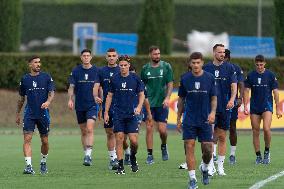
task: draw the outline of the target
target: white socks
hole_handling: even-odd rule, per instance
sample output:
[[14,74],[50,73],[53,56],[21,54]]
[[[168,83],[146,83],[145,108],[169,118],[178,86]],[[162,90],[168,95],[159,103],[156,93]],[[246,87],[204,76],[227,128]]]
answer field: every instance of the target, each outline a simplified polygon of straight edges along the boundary
[[117,159],[116,150],[111,150],[113,151],[108,151],[110,160],[112,160],[112,161],[116,159]]
[[87,148],[85,151],[85,156],[91,156],[92,152],[92,148]]
[[213,155],[216,156],[217,144],[214,144],[213,149]]
[[129,154],[130,156],[130,148],[129,147],[125,150],[125,154]]
[[192,170],[188,171],[188,172],[190,180],[195,179],[196,180],[195,170]]
[[236,146],[231,146],[230,149],[230,155],[231,155],[235,156],[236,148]]
[[46,162],[48,155],[48,154],[45,155],[41,154],[41,158],[42,156],[41,161],[42,162],[46,163]]
[[27,165],[31,165],[31,157],[25,157],[26,166]]

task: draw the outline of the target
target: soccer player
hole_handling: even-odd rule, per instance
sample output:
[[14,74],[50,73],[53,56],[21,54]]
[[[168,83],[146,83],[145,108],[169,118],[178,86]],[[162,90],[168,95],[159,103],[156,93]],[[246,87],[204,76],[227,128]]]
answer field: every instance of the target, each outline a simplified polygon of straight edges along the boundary
[[200,168],[202,175],[202,183],[206,185],[209,184],[208,166],[212,156],[212,124],[214,123],[217,104],[217,100],[214,75],[202,70],[202,67],[204,63],[202,54],[198,52],[195,52],[191,54],[189,59],[192,71],[185,74],[181,77],[180,85],[178,93],[179,98],[178,101],[177,127],[180,132],[181,130],[181,116],[184,111],[183,123],[182,121],[183,140],[185,141],[186,151],[186,160],[188,168],[189,180],[188,188],[193,189],[197,188],[197,182],[195,172],[195,141],[198,136],[198,142],[201,142],[202,156],[203,162],[204,162]]
[[[278,119],[282,117],[280,109],[278,86],[278,83],[274,73],[265,68],[266,63],[265,59],[263,55],[257,55],[255,58],[255,65],[256,69],[248,74],[245,83],[245,96],[244,100],[245,114],[248,114],[249,91],[251,88],[250,109],[250,115],[251,123],[253,134],[253,143],[256,155],[256,164],[270,164],[270,150],[271,134],[270,130],[272,118],[273,107],[272,92],[273,92],[274,99],[276,107],[276,114]],[[262,119],[263,121],[263,127],[265,147],[264,154],[264,158],[262,159],[260,148],[260,141],[259,137],[260,133],[260,124]]]
[[[230,151],[229,162],[232,166],[233,165],[236,163],[236,158],[235,153],[236,151],[237,139],[236,122],[238,118],[238,109],[241,105],[243,101],[244,85],[244,81],[243,72],[241,68],[237,65],[230,62],[230,51],[229,49],[225,49],[225,56],[224,61],[229,62],[233,65],[236,73],[237,81],[237,88],[239,92],[239,95],[237,94],[234,107],[232,109],[230,121],[230,128],[229,133],[230,133],[229,137],[230,141]],[[213,153],[214,161],[217,161],[216,152],[217,143],[215,144],[214,145],[214,151]]]
[[82,64],[75,67],[72,71],[69,80],[70,85],[68,91],[69,98],[68,105],[69,109],[72,110],[74,109],[74,95],[75,97],[75,108],[77,117],[77,121],[80,127],[81,133],[81,140],[84,152],[84,156],[83,165],[88,166],[92,165],[92,158],[91,158],[93,146],[94,137],[93,132],[94,134],[94,126],[97,116],[98,110],[93,95],[93,88],[95,83],[98,82],[98,69],[91,64],[92,55],[90,49],[85,49],[81,51],[81,57]]
[[24,75],[21,80],[19,90],[19,94],[20,96],[17,105],[16,118],[16,122],[19,126],[21,117],[20,118],[20,113],[25,101],[25,97],[27,97],[27,102],[24,113],[23,126],[23,130],[24,140],[23,149],[26,165],[23,174],[36,174],[32,167],[32,152],[31,143],[34,130],[36,124],[40,134],[41,142],[41,154],[40,173],[44,174],[48,173],[47,165],[46,163],[48,155],[49,148],[48,137],[50,121],[49,111],[48,108],[54,97],[54,89],[55,91],[54,83],[50,75],[41,71],[41,62],[39,56],[32,56],[28,61],[28,65],[30,69],[30,73]]
[[[107,50],[106,54],[107,66],[100,68],[99,73],[99,82],[101,83],[96,83],[94,89],[94,93],[95,99],[97,103],[102,104],[102,115],[104,116],[106,98],[109,90],[109,86],[110,78],[114,75],[119,73],[119,68],[117,65],[118,55],[115,49],[111,48]],[[109,169],[114,170],[116,169],[118,164],[117,159],[117,157],[115,149],[115,136],[113,132],[113,115],[114,113],[113,108],[113,104],[112,102],[109,112],[109,120],[108,124],[104,123],[104,126],[107,137],[107,145],[110,161],[109,165]],[[124,160],[127,165],[130,160],[130,150],[128,146],[127,145],[128,149],[126,151]],[[102,100],[99,96],[99,87],[102,87],[103,93],[103,98]]]
[[[214,140],[218,140],[218,160],[217,164],[218,166],[217,171],[219,175],[223,176],[227,174],[225,174],[223,165],[224,163],[226,152],[226,131],[229,130],[231,109],[234,107],[234,101],[236,96],[237,90],[237,80],[235,70],[232,64],[228,63],[229,62],[224,62],[225,52],[225,48],[223,44],[216,44],[213,48],[213,55],[214,57],[212,61],[203,66],[204,70],[213,74],[215,78],[217,95],[217,106],[215,123],[214,134]],[[214,171],[213,157],[210,164]]]
[[[141,78],[144,83],[146,87],[151,108],[151,112],[153,119],[157,124],[160,135],[161,142],[162,160],[166,161],[169,157],[167,146],[167,129],[168,109],[170,97],[172,93],[173,87],[173,72],[170,64],[160,59],[160,51],[159,47],[155,46],[151,46],[149,49],[149,55],[152,61],[143,66],[141,73]],[[153,124],[146,123],[146,139],[147,149],[148,155],[146,161],[147,164],[154,164],[153,149]]]
[[[114,101],[114,111],[115,113],[113,118],[114,130],[116,141],[116,147],[117,157],[119,164],[116,174],[125,174],[123,162],[123,142],[126,134],[129,137],[131,149],[130,157],[131,165],[132,172],[137,172],[139,169],[136,159],[136,155],[138,147],[138,133],[139,131],[138,122],[135,116],[140,114],[145,97],[144,94],[144,86],[139,77],[135,74],[129,72],[130,62],[130,58],[127,56],[120,56],[119,59],[120,74],[117,74],[112,77],[110,81],[110,89],[108,93],[105,106],[104,120],[107,125],[110,120],[109,117],[109,112],[112,101]],[[139,98],[138,105],[135,102],[138,95]]]

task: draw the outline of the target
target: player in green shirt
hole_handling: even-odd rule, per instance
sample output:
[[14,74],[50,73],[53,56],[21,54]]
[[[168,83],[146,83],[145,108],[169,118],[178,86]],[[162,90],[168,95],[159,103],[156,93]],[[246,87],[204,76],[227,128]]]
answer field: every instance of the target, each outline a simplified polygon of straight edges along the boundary
[[[168,156],[167,143],[167,129],[168,109],[170,97],[173,89],[173,72],[170,64],[164,61],[160,60],[160,51],[159,47],[155,46],[151,46],[149,49],[149,54],[151,61],[143,66],[141,73],[141,78],[146,86],[148,97],[150,104],[153,120],[157,123],[159,134],[160,132],[161,144],[162,158],[164,161],[168,160],[169,154]],[[146,123],[147,130],[146,131],[146,140],[148,155],[146,162],[148,164],[154,164],[153,151],[153,124]]]

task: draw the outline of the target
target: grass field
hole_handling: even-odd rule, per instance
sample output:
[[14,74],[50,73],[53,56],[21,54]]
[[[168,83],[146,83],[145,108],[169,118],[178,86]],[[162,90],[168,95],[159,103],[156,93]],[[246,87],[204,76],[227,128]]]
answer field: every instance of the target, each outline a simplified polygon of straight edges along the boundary
[[[49,174],[43,176],[39,174],[40,148],[40,144],[39,136],[35,135],[33,141],[33,166],[36,172],[35,176],[23,175],[24,162],[22,152],[22,138],[20,130],[4,128],[0,128],[0,133],[0,188],[72,188],[122,189],[124,188],[147,189],[178,189],[187,188],[188,175],[186,170],[178,170],[178,165],[184,161],[183,144],[181,136],[174,131],[169,131],[169,142],[170,160],[162,162],[159,147],[158,134],[155,135],[155,145],[154,150],[155,164],[149,166],[145,164],[146,151],[144,139],[145,135],[144,127],[140,133],[138,159],[140,170],[138,173],[132,173],[130,167],[126,167],[126,175],[115,175],[107,169],[108,160],[108,156],[106,148],[104,131],[100,128],[96,128],[93,158],[93,166],[89,167],[83,167],[82,162],[83,154],[81,148],[78,128],[69,129],[53,128],[50,137],[50,151],[48,159]],[[197,173],[199,188],[248,188],[255,183],[279,172],[284,169],[283,156],[284,158],[283,143],[283,135],[274,133],[272,139],[271,157],[272,163],[267,166],[254,164],[255,157],[252,146],[250,132],[243,132],[239,134],[237,154],[237,165],[233,166],[229,166],[226,158],[225,169],[227,176],[224,177],[214,176],[209,186],[203,186],[200,182],[200,176],[198,170]],[[284,184],[284,177],[281,177],[276,180],[268,184],[263,188],[283,188]],[[198,143],[197,161],[200,162],[200,152]]]

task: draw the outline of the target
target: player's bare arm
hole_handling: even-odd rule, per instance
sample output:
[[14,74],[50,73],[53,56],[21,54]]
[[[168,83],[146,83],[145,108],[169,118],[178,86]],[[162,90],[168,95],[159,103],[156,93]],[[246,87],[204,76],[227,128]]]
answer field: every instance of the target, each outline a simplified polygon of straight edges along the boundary
[[142,109],[143,104],[145,99],[144,91],[141,91],[138,96],[139,98],[139,102],[137,106],[134,111],[135,115],[139,115]]
[[163,102],[163,106],[166,107],[170,106],[169,105],[170,97],[172,93],[173,89],[173,82],[172,81],[168,83],[167,86],[167,91],[166,96]]
[[237,106],[240,107],[243,102],[244,92],[244,82],[238,82],[238,87],[237,87],[239,91],[239,95],[237,99]]
[[234,102],[237,92],[237,84],[236,83],[232,83],[231,86],[231,96],[229,101],[226,107],[228,109],[232,109],[234,106]]
[[70,84],[68,90],[68,94],[69,98],[68,103],[68,108],[71,110],[75,109],[74,108],[74,87],[76,87],[72,84]]
[[102,102],[101,94],[100,89],[101,91],[100,86],[100,84],[99,83],[95,83],[94,87],[93,88],[93,93],[94,99],[96,103],[101,104]]
[[109,92],[106,99],[105,108],[104,117],[104,121],[107,125],[109,121],[109,111],[113,96],[113,93]]
[[177,109],[178,109],[177,116],[177,128],[178,132],[181,132],[181,123],[182,125],[181,118],[184,111],[184,98],[180,97],[178,98]]
[[217,105],[217,96],[212,96],[211,99],[211,111],[209,115],[208,116],[208,123],[210,124],[214,124],[215,120],[216,111]]
[[276,115],[278,119],[282,117],[282,113],[280,109],[279,96],[279,94],[278,89],[274,89],[273,92],[274,99],[276,107]]
[[42,109],[47,109],[54,98],[55,94],[55,92],[54,91],[50,91],[48,94],[48,98],[46,102],[44,102],[41,106]]
[[25,96],[19,96],[19,98],[17,102],[16,118],[16,122],[18,126],[20,123],[21,116],[20,118],[20,116],[21,110],[24,104],[25,100]]
[[249,91],[250,89],[249,88],[245,88],[244,91],[244,112],[247,116],[249,112],[248,110],[248,106],[247,108],[249,101]]

